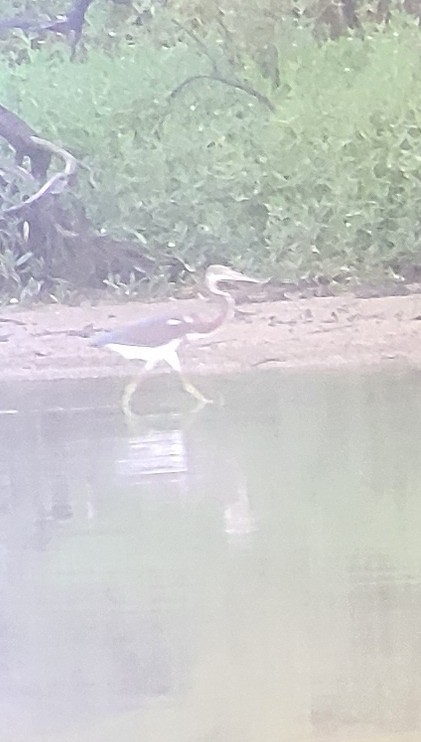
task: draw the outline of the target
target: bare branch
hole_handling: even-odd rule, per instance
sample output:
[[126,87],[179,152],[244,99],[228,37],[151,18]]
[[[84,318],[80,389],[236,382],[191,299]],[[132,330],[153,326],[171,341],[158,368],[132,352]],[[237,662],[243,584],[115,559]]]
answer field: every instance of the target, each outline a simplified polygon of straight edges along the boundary
[[204,55],[211,61],[213,73],[217,75],[219,72],[219,68],[217,60],[213,56],[207,46],[200,37],[199,37],[190,29],[176,19],[172,19],[173,24],[187,35],[193,40]]
[[170,100],[174,98],[182,92],[187,86],[196,81],[201,80],[208,80],[215,81],[241,91],[257,99],[262,104],[268,108],[272,112],[276,111],[271,101],[264,95],[248,84],[235,80],[226,79],[218,74],[198,74],[188,78],[178,85],[169,95]]
[[210,60],[212,67],[212,72],[209,74],[197,74],[185,80],[170,93],[169,99],[176,97],[186,86],[197,80],[207,79],[216,81],[243,92],[254,97],[261,103],[274,112],[274,107],[270,100],[264,95],[248,84],[238,80],[236,76],[231,78],[225,77],[221,70],[217,60],[213,55],[204,41],[191,30],[177,20],[173,19],[173,24],[191,38],[196,44],[202,53]]

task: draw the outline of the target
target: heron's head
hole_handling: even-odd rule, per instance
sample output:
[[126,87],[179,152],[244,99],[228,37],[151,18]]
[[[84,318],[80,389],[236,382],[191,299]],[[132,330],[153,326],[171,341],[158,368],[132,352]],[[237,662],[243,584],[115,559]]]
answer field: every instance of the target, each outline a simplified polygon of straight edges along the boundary
[[240,272],[223,265],[210,265],[206,271],[205,278],[205,282],[210,291],[216,292],[219,282],[238,282],[258,284],[263,282],[258,279],[250,277]]

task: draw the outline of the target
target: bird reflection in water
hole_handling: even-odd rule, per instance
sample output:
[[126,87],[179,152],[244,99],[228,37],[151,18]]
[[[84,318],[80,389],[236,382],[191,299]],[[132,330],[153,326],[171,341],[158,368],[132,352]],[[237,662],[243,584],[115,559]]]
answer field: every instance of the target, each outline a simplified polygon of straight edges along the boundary
[[210,465],[203,455],[203,448],[195,449],[195,435],[189,436],[190,427],[186,431],[179,427],[159,428],[156,422],[156,427],[141,431],[127,439],[127,452],[116,460],[116,472],[119,482],[126,486],[145,486],[144,495],[165,500],[184,499],[182,500],[215,499],[219,504],[222,512],[224,532],[230,537],[245,536],[258,530],[258,522],[250,502],[247,485],[247,478],[238,461],[232,458],[228,449],[219,451],[217,466]]
[[247,486],[244,477],[240,475],[240,477],[237,491],[238,497],[235,501],[227,505],[224,510],[224,529],[226,534],[232,536],[242,536],[250,534],[258,530],[258,526],[256,516],[251,508],[247,490]]
[[188,472],[187,454],[183,438],[182,431],[177,428],[171,429],[152,429],[140,435],[133,436],[128,439],[128,447],[126,455],[116,462],[117,476],[130,485],[145,483],[155,483],[161,488],[165,486],[176,485],[177,489],[184,489],[185,479]]

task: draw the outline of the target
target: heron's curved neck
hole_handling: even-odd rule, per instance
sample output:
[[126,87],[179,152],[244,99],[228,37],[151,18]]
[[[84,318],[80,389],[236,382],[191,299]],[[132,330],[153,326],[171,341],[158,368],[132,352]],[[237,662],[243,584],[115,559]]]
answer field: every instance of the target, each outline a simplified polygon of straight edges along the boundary
[[219,285],[218,280],[209,279],[206,283],[209,290],[213,296],[223,304],[224,310],[224,319],[229,320],[233,318],[234,314],[235,306],[235,302],[232,296],[228,292],[221,289]]

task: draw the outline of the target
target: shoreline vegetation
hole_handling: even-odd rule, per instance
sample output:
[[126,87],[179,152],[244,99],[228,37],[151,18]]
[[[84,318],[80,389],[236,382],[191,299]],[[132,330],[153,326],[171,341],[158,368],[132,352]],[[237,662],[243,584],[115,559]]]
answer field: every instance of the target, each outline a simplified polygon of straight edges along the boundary
[[[331,6],[309,1],[298,9],[293,2],[253,1],[247,4],[224,0],[211,5],[202,2],[146,4],[141,13],[130,2],[105,4],[97,0],[87,6],[81,39],[75,49],[51,32],[56,27],[50,19],[43,31],[1,30],[1,76],[3,109],[22,123],[22,139],[16,140],[17,124],[0,132],[9,142],[0,157],[3,196],[0,205],[0,297],[3,302],[75,304],[91,299],[158,301],[182,293],[190,280],[186,265],[202,270],[211,263],[226,262],[249,273],[273,277],[273,285],[313,286],[315,295],[363,290],[367,283],[382,294],[405,293],[404,285],[418,283],[421,275],[420,224],[421,202],[421,31],[418,17],[401,9],[399,3],[370,4],[357,12],[353,1]],[[39,13],[63,9],[39,0]],[[32,151],[17,151],[30,141]]]

